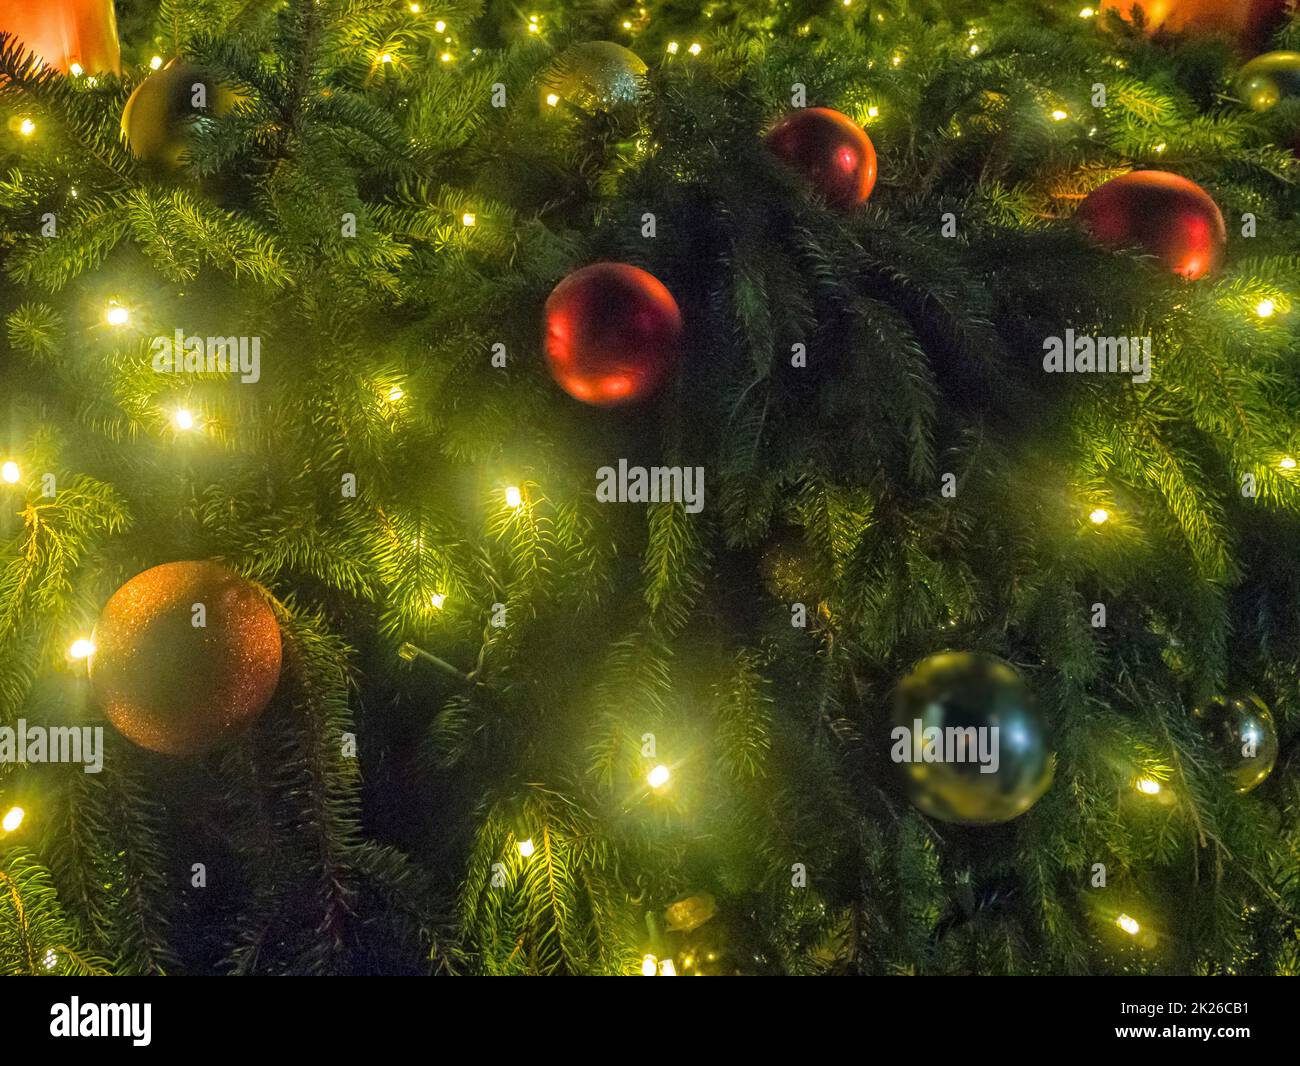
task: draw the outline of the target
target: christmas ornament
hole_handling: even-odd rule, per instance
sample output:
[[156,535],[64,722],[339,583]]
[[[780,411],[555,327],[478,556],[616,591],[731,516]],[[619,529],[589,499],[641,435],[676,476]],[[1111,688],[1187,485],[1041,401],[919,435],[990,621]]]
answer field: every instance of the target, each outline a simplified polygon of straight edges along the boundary
[[546,303],[546,352],[551,373],[559,385],[574,398],[596,406],[613,406],[643,401],[664,383],[676,361],[682,326],[678,305],[664,285],[648,272],[626,264],[599,263],[575,271],[557,285]]
[[75,67],[87,74],[120,73],[120,52],[113,0],[0,0],[0,32],[12,34],[48,65],[69,73]]
[[140,746],[165,754],[188,755],[207,750],[228,732],[260,715],[276,689],[281,665],[281,634],[274,614],[261,591],[253,584],[215,562],[175,562],[151,568],[124,584],[106,603],[93,636],[89,672],[92,689],[107,718],[123,735]]
[[987,655],[949,651],[927,657],[900,683],[896,696],[890,755],[899,770],[912,803],[929,816],[945,821],[976,825],[1004,822],[1022,815],[1046,792],[1052,780],[1052,756],[1047,745],[1045,726],[1016,670],[1003,660]]
[[1192,281],[1218,269],[1227,245],[1226,223],[1215,201],[1199,185],[1177,175],[1160,171],[1136,171],[1110,180],[1090,193],[1079,208],[1078,218],[1097,240],[1110,247],[1137,246],[1159,259],[1169,270]]
[[1278,758],[1279,742],[1275,724],[1267,705],[1253,692],[1233,696],[1215,696],[1192,711],[1193,720],[1222,760],[1226,777],[1239,792],[1245,793],[1254,789],[1269,776]]
[[768,958],[768,950],[757,924],[748,916],[729,910],[722,912],[689,932],[670,934],[668,940],[675,970],[678,976],[739,976],[771,974],[774,970]]
[[239,101],[238,95],[221,85],[198,68],[180,59],[174,59],[160,70],[153,73],[138,86],[127,101],[121,120],[122,135],[137,159],[167,171],[179,170],[191,144],[190,133],[197,122],[228,114]]
[[647,66],[635,53],[620,45],[609,41],[594,41],[573,45],[561,53],[542,76],[540,91],[544,107],[557,107],[562,103],[574,106],[589,113],[624,109],[635,105],[640,95]]
[[1279,22],[1285,11],[1286,0],[1104,0],[1103,9],[1114,9],[1127,18],[1135,6],[1143,11],[1147,28],[1152,31],[1216,33],[1228,36],[1245,47],[1261,43],[1269,30]]
[[877,178],[877,161],[874,146],[864,130],[842,113],[826,108],[797,109],[780,120],[767,135],[766,143],[778,158],[801,174],[828,203],[840,209],[848,209],[865,202],[872,192]]
[[716,898],[711,893],[701,893],[677,901],[667,906],[664,913],[665,923],[664,927],[667,931],[687,933],[692,932],[711,919],[717,912]]
[[1300,52],[1286,51],[1275,51],[1259,56],[1244,65],[1237,76],[1236,85],[1238,95],[1247,106],[1256,111],[1271,110],[1282,98],[1300,96]]
[[817,590],[821,586],[815,556],[805,541],[802,529],[789,528],[777,532],[763,549],[759,563],[765,586],[777,598],[787,603],[815,604],[822,599]]

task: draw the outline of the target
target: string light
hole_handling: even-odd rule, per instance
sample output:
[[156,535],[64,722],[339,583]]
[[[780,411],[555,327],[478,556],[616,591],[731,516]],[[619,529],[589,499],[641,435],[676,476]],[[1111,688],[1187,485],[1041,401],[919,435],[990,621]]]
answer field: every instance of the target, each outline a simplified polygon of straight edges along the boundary
[[1141,930],[1140,924],[1134,919],[1126,914],[1120,914],[1116,920],[1116,925],[1125,932],[1132,936],[1136,936]]
[[474,227],[476,224],[476,215],[471,212],[465,212],[462,216],[462,224],[466,227]]
[[656,976],[658,973],[658,960],[655,955],[647,953],[643,958],[641,966],[641,972],[643,976]]
[[447,597],[445,593],[438,592],[431,594],[430,601],[434,608],[440,610],[444,607]]
[[880,111],[879,106],[873,105],[868,107],[867,112],[867,116],[872,119],[879,117]]
[[152,70],[159,70],[163,65],[163,57],[156,55],[150,59],[149,65]]
[[647,776],[647,782],[650,788],[657,791],[665,787],[670,779],[671,775],[669,767],[660,764],[653,767]]
[[443,20],[436,20],[434,27],[436,32],[441,33],[445,31],[447,23]]
[[1285,470],[1292,470],[1297,468],[1297,460],[1289,455],[1280,459],[1279,466]]
[[535,852],[535,846],[531,837],[518,842],[517,847],[520,856],[526,859],[532,856]]
[[521,507],[523,502],[522,492],[519,487],[513,485],[506,488],[505,493],[505,498],[507,506],[512,509],[517,509]]
[[549,93],[546,98],[547,106],[555,107],[559,101],[559,96],[554,93]]
[[21,807],[15,806],[7,811],[0,823],[0,827],[7,833],[11,833],[17,830],[24,820],[25,812]]
[[1147,795],[1156,795],[1160,793],[1162,788],[1159,782],[1151,778],[1141,778],[1135,782],[1135,787],[1138,792]]
[[1058,122],[1066,120],[1069,116],[1067,111],[1060,109],[1056,109],[1051,112],[1051,119]]
[[443,63],[450,63],[453,57],[450,53],[445,52],[441,54],[440,59]]
[[1086,20],[1095,17],[1096,11],[1091,7],[1084,7],[1079,13],[1079,17]]
[[1163,142],[1155,146],[1154,150],[1156,154],[1160,154],[1164,153],[1167,147],[1166,143]]
[[421,11],[421,7],[419,3],[409,3],[409,9],[412,14],[419,14]]
[[1090,521],[1094,524],[1099,525],[1108,521],[1110,517],[1109,513],[1106,509],[1098,508],[1092,511],[1089,516]]
[[195,425],[195,420],[193,414],[188,409],[183,408],[176,410],[173,416],[174,425],[179,429],[185,431],[193,429]]
[[78,660],[85,659],[92,655],[95,651],[95,645],[90,639],[84,638],[79,638],[72,643],[69,652],[71,658]]
[[22,135],[26,137],[31,137],[36,132],[36,124],[29,118],[24,118],[20,121],[19,130]]
[[13,461],[5,461],[0,469],[0,477],[5,483],[14,484],[18,482],[20,478],[20,469],[17,463]]
[[128,308],[114,301],[109,304],[105,314],[105,319],[110,326],[120,327],[129,323],[130,319],[130,313]]
[[1274,301],[1266,298],[1260,301],[1255,308],[1255,313],[1261,318],[1268,318],[1273,316],[1276,311],[1276,305]]
[[674,961],[671,959],[663,959],[659,966],[659,976],[677,976]]
[[388,65],[393,63],[393,56],[389,53],[383,53],[380,57],[380,62],[383,64]]
[[404,390],[399,386],[394,386],[389,390],[387,398],[390,402],[395,403],[401,401],[405,395]]
[[676,55],[679,49],[679,45],[677,41],[670,41],[667,46],[667,50],[670,55]]
[[693,56],[697,56],[702,52],[702,47],[698,42],[694,42],[688,47],[688,52]]

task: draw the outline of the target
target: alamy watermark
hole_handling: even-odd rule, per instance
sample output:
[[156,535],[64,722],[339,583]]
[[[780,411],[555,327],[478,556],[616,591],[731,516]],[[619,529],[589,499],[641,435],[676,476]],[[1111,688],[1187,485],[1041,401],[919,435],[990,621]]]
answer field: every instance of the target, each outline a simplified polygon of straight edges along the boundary
[[1152,337],[1097,337],[1078,335],[1070,328],[1063,337],[1051,336],[1044,340],[1043,370],[1048,373],[1093,373],[1132,374],[1134,383],[1145,384],[1151,380]]
[[18,719],[16,726],[0,726],[0,763],[46,764],[51,763],[84,763],[84,773],[100,773],[103,763],[103,728],[86,726],[49,727],[28,725],[25,719]]
[[980,773],[997,773],[1000,764],[999,743],[999,727],[940,727],[936,726],[924,727],[921,719],[915,719],[912,726],[898,725],[891,732],[891,759],[897,763],[979,763]]
[[185,336],[184,331],[177,328],[173,337],[157,336],[151,344],[153,370],[159,373],[207,373],[238,374],[242,382],[250,384],[260,381],[260,337],[217,337]]
[[704,467],[651,467],[629,466],[626,459],[619,459],[617,468],[609,466],[601,467],[597,472],[596,498],[599,502],[646,503],[671,502],[682,503],[687,513],[698,514],[704,507]]

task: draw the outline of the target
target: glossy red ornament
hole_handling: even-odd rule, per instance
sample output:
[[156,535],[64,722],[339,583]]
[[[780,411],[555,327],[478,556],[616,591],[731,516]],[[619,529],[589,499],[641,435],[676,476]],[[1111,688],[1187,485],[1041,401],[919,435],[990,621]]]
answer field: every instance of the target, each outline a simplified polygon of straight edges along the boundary
[[0,0],[0,32],[11,33],[47,64],[67,72],[75,62],[85,74],[120,73],[120,51],[113,0]]
[[782,118],[767,135],[766,143],[776,156],[801,174],[828,203],[837,208],[849,209],[867,200],[874,188],[877,176],[877,160],[874,146],[863,129],[842,113],[827,108],[808,108],[795,110]]
[[129,740],[152,751],[183,756],[205,751],[230,732],[250,722],[263,711],[277,688],[282,659],[281,629],[264,593],[254,584],[214,561],[168,563],[148,569],[123,585],[105,605],[93,634],[89,673],[92,690],[107,719]]
[[570,274],[552,291],[545,308],[546,333],[545,348],[551,375],[567,393],[580,401],[597,406],[615,406],[642,401],[652,395],[668,377],[677,359],[682,327],[680,311],[671,293],[655,276],[631,265],[599,262]]
[[1115,9],[1128,18],[1135,5],[1145,13],[1147,27],[1152,31],[1217,33],[1229,37],[1245,48],[1262,46],[1266,36],[1281,20],[1285,12],[1286,0],[1104,0],[1103,9]]
[[1169,270],[1193,281],[1219,268],[1227,243],[1226,223],[1215,201],[1197,183],[1163,171],[1137,171],[1117,177],[1094,190],[1081,204],[1077,217],[1087,230],[1101,243],[1111,247],[1140,247],[1159,259]]

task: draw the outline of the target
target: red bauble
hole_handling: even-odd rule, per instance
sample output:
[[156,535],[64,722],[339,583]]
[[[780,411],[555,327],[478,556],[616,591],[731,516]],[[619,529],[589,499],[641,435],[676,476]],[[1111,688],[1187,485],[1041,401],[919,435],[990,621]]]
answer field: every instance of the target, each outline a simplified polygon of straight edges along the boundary
[[863,129],[842,113],[827,108],[809,108],[794,111],[782,118],[767,135],[767,146],[785,163],[800,173],[830,205],[843,209],[853,208],[871,196],[877,177],[877,161],[874,146]]
[[263,593],[254,584],[214,562],[176,562],[151,568],[126,583],[108,600],[95,629],[89,669],[93,693],[109,721],[131,741],[150,750],[173,755],[190,755],[209,749],[225,734],[260,715],[275,691],[281,667],[282,648],[279,624]]
[[0,32],[11,33],[47,64],[67,72],[75,62],[87,74],[120,73],[120,52],[113,0],[0,0]]
[[676,362],[682,327],[681,315],[673,296],[659,280],[644,270],[621,263],[597,263],[574,272],[558,284],[547,301],[545,347],[550,370],[557,383],[575,399],[597,406],[615,406],[647,399],[663,384]]
[[1146,15],[1146,25],[1153,31],[1221,33],[1245,47],[1256,47],[1262,44],[1268,32],[1281,20],[1286,8],[1286,0],[1105,0],[1103,9],[1116,9],[1127,18],[1135,5]]
[[1205,190],[1192,181],[1170,173],[1158,171],[1136,171],[1114,179],[1094,190],[1080,206],[1077,218],[1098,241],[1110,247],[1139,246],[1160,260],[1169,270],[1193,281],[1219,268],[1227,243],[1226,223],[1218,207]]

